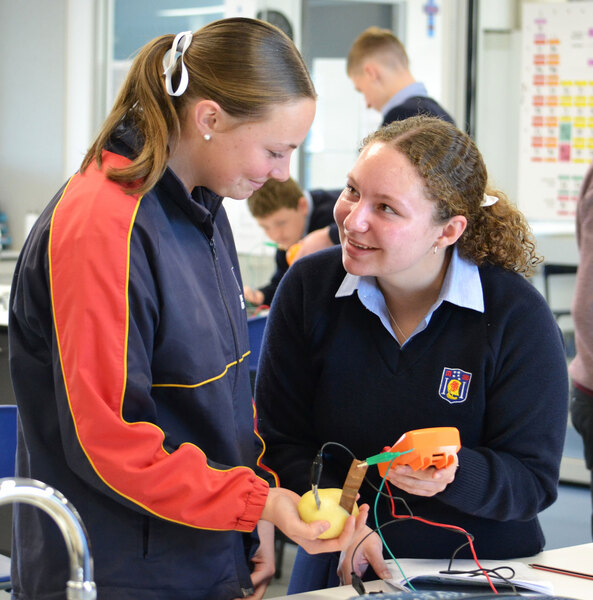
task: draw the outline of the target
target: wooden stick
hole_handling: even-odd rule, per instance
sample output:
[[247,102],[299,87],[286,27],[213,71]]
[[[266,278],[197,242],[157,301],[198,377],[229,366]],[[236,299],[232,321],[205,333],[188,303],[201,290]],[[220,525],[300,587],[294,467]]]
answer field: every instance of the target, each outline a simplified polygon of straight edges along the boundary
[[365,462],[354,459],[351,465],[342,490],[342,494],[339,503],[347,512],[351,514],[361,485],[368,467],[368,465],[362,467],[358,467],[359,463]]

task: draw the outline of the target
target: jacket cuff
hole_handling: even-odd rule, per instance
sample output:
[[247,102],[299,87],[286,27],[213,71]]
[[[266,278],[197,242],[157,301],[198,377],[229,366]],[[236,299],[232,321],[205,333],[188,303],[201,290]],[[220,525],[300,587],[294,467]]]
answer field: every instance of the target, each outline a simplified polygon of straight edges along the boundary
[[245,513],[238,519],[236,529],[240,531],[252,531],[256,526],[261,516],[268,496],[269,486],[267,482],[259,477],[255,477],[254,485],[246,500]]

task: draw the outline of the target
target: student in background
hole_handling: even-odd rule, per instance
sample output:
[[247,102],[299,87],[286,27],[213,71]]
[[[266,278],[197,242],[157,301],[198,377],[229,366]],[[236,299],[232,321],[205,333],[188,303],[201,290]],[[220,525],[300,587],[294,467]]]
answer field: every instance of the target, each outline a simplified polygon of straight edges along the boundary
[[390,30],[377,27],[370,27],[359,35],[352,45],[347,58],[347,73],[357,90],[363,94],[368,107],[381,112],[383,116],[383,125],[421,114],[438,117],[454,124],[452,117],[433,99],[429,97],[425,85],[415,80],[410,71],[408,57],[404,47],[400,41]]
[[[525,278],[539,261],[526,219],[502,193],[487,186],[487,171],[479,151],[470,137],[442,119],[416,116],[381,127],[367,138],[334,210],[342,246],[302,258],[287,272],[269,314],[256,381],[256,401],[268,458],[283,484],[301,494],[310,488],[309,467],[325,442],[343,443],[360,461],[393,444],[407,430],[452,425],[460,431],[461,447],[455,465],[416,471],[401,464],[388,471],[393,496],[403,498],[416,517],[463,528],[473,537],[478,558],[497,559],[534,555],[544,548],[544,537],[536,515],[555,501],[568,411],[567,369],[561,333],[544,298]],[[464,535],[408,519],[405,505],[396,499],[393,510],[404,517],[381,531],[395,557],[447,559],[467,541]],[[299,549],[289,590],[293,593],[338,584],[338,565],[342,580],[349,582],[354,549],[373,528],[393,520],[389,499],[379,498],[377,524],[373,518],[344,555],[309,555]],[[369,564],[380,577],[388,576],[380,537],[375,533],[366,538],[354,556],[354,570],[361,576]],[[332,445],[325,456],[321,487],[342,487],[352,458]],[[364,482],[360,490],[361,500],[374,506],[377,493]],[[375,467],[370,467],[366,475],[378,489],[381,480]],[[457,556],[472,558],[467,546]]]
[[[36,222],[19,257],[12,288],[9,325],[11,375],[19,411],[17,476],[38,479],[62,492],[78,510],[89,533],[99,599],[260,600],[274,571],[274,525],[313,552],[340,548],[353,535],[353,518],[340,540],[316,540],[330,523],[303,523],[297,513],[298,494],[282,488],[261,461],[261,440],[255,430],[248,361],[249,341],[237,256],[222,197],[244,199],[270,178],[287,179],[291,153],[304,140],[315,114],[315,91],[302,58],[286,34],[261,20],[239,18],[216,21],[196,31],[158,37],[140,49],[112,110],[78,171],[59,191]],[[62,599],[69,574],[69,558],[57,527],[32,506],[16,504],[12,567],[13,594],[21,600]]]
[[333,216],[333,208],[341,190],[323,190],[303,191],[293,179],[289,178],[285,181],[269,180],[248,198],[248,206],[251,213],[268,238],[277,244],[276,259],[276,270],[269,283],[257,290],[245,285],[244,291],[245,299],[255,305],[270,305],[280,281],[288,269],[287,250],[302,239],[305,234],[323,228],[327,230],[331,244],[339,244],[339,235]]
[[[572,423],[583,439],[586,465],[589,470],[593,471],[593,165],[591,165],[583,181],[577,203],[576,224],[576,233],[579,252],[579,263],[577,271],[575,291],[571,310],[575,328],[576,356],[568,367],[571,378],[571,402],[570,406]],[[591,487],[593,495],[593,474]],[[593,516],[592,518],[592,538],[593,536]]]
[[[433,99],[429,97],[425,85],[415,80],[410,71],[408,58],[405,49],[398,38],[389,30],[376,27],[370,27],[358,36],[350,49],[347,60],[347,73],[357,90],[363,94],[368,107],[381,112],[383,116],[383,125],[421,114],[437,117],[454,124],[453,118]],[[305,237],[299,251],[296,255],[297,259],[311,253],[334,245],[326,228],[311,232]]]

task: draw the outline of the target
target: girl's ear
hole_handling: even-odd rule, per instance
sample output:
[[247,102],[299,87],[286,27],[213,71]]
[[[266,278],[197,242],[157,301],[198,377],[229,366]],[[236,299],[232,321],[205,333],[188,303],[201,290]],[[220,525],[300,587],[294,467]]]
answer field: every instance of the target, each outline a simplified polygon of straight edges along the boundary
[[212,100],[198,100],[193,107],[193,123],[197,130],[200,136],[211,135],[219,128],[221,123],[223,112],[219,104]]
[[467,226],[467,220],[465,216],[457,215],[450,219],[444,226],[441,234],[438,239],[437,244],[441,249],[454,244],[464,232]]

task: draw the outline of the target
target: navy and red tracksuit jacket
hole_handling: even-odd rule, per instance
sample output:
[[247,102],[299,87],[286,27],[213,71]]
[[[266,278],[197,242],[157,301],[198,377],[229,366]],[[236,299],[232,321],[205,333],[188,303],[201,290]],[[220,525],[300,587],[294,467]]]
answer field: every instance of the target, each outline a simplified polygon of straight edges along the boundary
[[[127,194],[105,176],[106,169],[129,165],[131,132],[122,131],[104,153],[101,171],[94,162],[84,172],[75,174],[44,210],[24,245],[14,275],[9,320],[10,366],[20,419],[17,458],[17,476],[38,479],[62,492],[75,505],[89,533],[99,600],[211,598],[221,600],[250,593],[249,559],[257,543],[255,528],[266,499],[271,475],[258,465],[263,447],[255,429],[249,374],[249,343],[238,260],[221,198],[199,187],[190,195],[170,169],[145,196]],[[17,599],[53,600],[64,597],[70,570],[64,543],[56,525],[38,509],[20,503],[15,509],[12,578]]]

